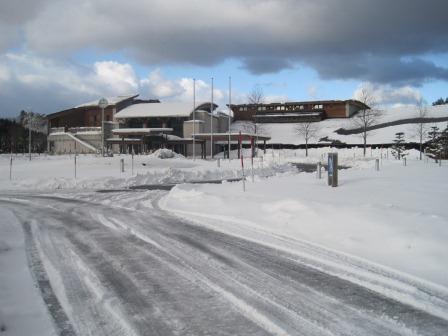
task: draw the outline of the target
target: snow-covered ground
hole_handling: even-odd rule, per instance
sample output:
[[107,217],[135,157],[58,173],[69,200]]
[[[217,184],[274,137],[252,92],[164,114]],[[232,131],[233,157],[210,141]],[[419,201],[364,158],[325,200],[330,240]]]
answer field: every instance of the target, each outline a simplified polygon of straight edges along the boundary
[[[221,185],[194,185],[188,184],[176,186],[162,202],[164,208],[203,224],[236,235],[251,236],[252,232],[261,231],[310,242],[378,263],[440,285],[448,287],[448,272],[446,265],[448,250],[446,243],[448,236],[448,209],[446,205],[448,194],[446,187],[448,180],[448,164],[444,162],[442,168],[433,162],[418,161],[416,152],[411,152],[406,167],[402,162],[386,158],[386,150],[382,153],[383,158],[380,171],[374,171],[374,159],[382,154],[378,151],[374,152],[365,159],[361,157],[361,151],[341,150],[339,163],[356,167],[339,171],[340,185],[336,188],[327,187],[325,178],[318,180],[315,173],[287,174],[268,179],[255,178],[255,183],[246,182],[246,192],[243,192],[241,182]],[[311,150],[310,158],[303,158],[303,151],[282,151],[280,159],[315,162],[322,158],[325,149]]]
[[[188,181],[221,179],[233,178],[241,176],[239,168],[240,162],[236,160],[221,160],[219,168],[217,160],[198,160],[186,159],[180,156],[169,159],[160,159],[158,153],[152,155],[135,155],[132,167],[132,155],[123,155],[103,158],[95,155],[78,155],[76,159],[76,179],[75,175],[75,155],[50,156],[46,155],[33,155],[31,162],[27,155],[13,155],[11,180],[9,179],[10,173],[10,155],[0,155],[0,190],[27,190],[86,189],[123,188],[136,185],[149,184],[174,183]],[[279,171],[292,170],[294,169],[285,164],[286,160],[268,162],[258,169],[256,173],[266,176],[270,176]],[[124,172],[121,172],[121,159],[124,159]],[[250,160],[246,159],[246,165],[250,165]]]
[[[362,144],[362,137],[358,134],[350,135],[339,135],[333,131],[341,128],[348,129],[356,128],[353,123],[353,119],[340,118],[342,119],[327,119],[316,124],[318,129],[315,137],[309,143],[318,143],[319,139],[327,137],[333,140],[339,140],[348,144]],[[402,125],[392,126],[374,130],[369,132],[367,142],[371,144],[392,143],[397,132],[404,132],[406,142],[418,142],[418,137],[415,124],[404,124]],[[261,124],[262,133],[271,137],[270,143],[281,144],[304,144],[304,139],[295,132],[296,124],[270,124]],[[416,107],[399,107],[395,108],[389,108],[382,111],[377,123],[384,123],[392,121],[418,117],[418,111]],[[431,106],[427,107],[427,117],[448,117],[448,105],[443,105],[439,106]],[[237,122],[233,124],[233,130],[253,131],[253,127],[250,123],[244,122]],[[438,123],[428,123],[425,127],[437,126],[441,130],[447,127],[447,122],[440,122]]]
[[32,275],[28,267],[25,249],[24,235],[20,224],[14,215],[9,211],[0,207],[0,334],[5,336],[10,335],[56,335],[52,322],[47,313],[47,309],[33,280]]
[[[340,149],[321,148],[311,149],[308,157],[304,157],[304,150],[269,150],[265,155],[254,160],[254,182],[252,182],[250,160],[245,160],[247,192],[243,192],[242,182],[229,182],[221,184],[180,184],[170,191],[159,191],[157,195],[163,196],[158,204],[162,208],[192,222],[195,226],[202,226],[288,253],[306,261],[326,273],[362,286],[440,317],[446,317],[446,304],[416,288],[427,288],[443,297],[448,297],[448,272],[446,267],[448,230],[447,186],[448,178],[448,163],[444,161],[441,167],[432,161],[418,161],[418,152],[411,150],[406,165],[393,159],[387,150],[368,150],[366,158],[362,156],[362,149]],[[56,194],[84,202],[87,212],[95,218],[97,202],[112,208],[121,219],[124,232],[140,237],[140,230],[150,229],[144,225],[136,228],[134,223],[127,223],[121,210],[135,212],[144,224],[145,213],[160,211],[150,198],[151,192],[104,194],[93,193],[94,189],[123,188],[133,185],[183,182],[236,177],[241,176],[240,160],[221,160],[219,168],[216,160],[193,160],[180,157],[161,159],[156,156],[134,156],[134,169],[131,168],[131,156],[126,155],[104,158],[93,155],[81,155],[77,157],[77,177],[74,176],[74,156],[33,156],[31,163],[26,156],[13,156],[12,180],[9,180],[10,155],[0,155],[0,189],[4,195],[14,193],[26,195],[26,191],[47,192],[40,201],[43,205]],[[53,328],[27,268],[22,228],[12,213],[0,207],[0,329],[2,322],[9,328],[5,335],[30,334],[26,328],[33,326],[35,334],[53,334]],[[339,164],[352,168],[339,171],[339,185],[336,189],[327,186],[325,173],[319,181],[314,173],[300,173],[288,162],[305,163],[325,162],[327,152],[339,152]],[[116,225],[101,219],[99,224],[116,231]],[[381,171],[374,170],[375,158],[381,158]],[[120,172],[120,159],[125,160],[125,173]],[[25,295],[30,300],[25,310],[22,306]],[[151,231],[144,239],[155,239]],[[40,211],[42,217],[46,211],[44,207]],[[62,286],[55,286],[57,294]],[[8,195],[2,199],[8,203]],[[74,202],[73,210],[79,206]]]

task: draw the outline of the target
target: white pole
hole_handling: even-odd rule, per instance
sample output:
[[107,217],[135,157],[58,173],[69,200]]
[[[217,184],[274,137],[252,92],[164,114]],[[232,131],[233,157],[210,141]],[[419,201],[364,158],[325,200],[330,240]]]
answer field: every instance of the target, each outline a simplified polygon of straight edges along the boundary
[[251,156],[251,171],[252,183],[254,183],[254,172],[253,161],[254,159],[252,154]]
[[102,107],[101,110],[102,110],[101,119],[101,154],[104,158],[104,107]]
[[210,118],[211,124],[210,122],[211,127],[210,132],[210,158],[213,159],[213,76],[211,79],[211,95],[210,114]]
[[195,94],[196,79],[193,79],[193,160],[197,159],[196,158],[196,151],[195,134],[196,130],[195,127],[195,123],[196,119],[195,119],[196,101],[196,92]]
[[231,143],[231,104],[231,78],[229,75],[229,103],[228,128],[228,157],[230,163],[231,157],[230,159]]
[[31,141],[32,133],[31,129],[32,119],[31,112],[28,112],[28,120],[29,136],[29,159],[31,162]]
[[12,180],[12,164],[13,158],[11,154],[10,161],[10,166],[9,179]]
[[241,159],[242,175],[243,189],[244,193],[246,191],[245,184],[245,179],[244,162],[244,156],[242,152],[241,153]]

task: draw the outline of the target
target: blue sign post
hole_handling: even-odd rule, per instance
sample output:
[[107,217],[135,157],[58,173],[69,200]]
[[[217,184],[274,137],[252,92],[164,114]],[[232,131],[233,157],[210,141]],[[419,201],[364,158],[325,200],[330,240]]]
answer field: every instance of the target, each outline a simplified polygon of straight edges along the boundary
[[338,154],[336,153],[329,153],[328,156],[328,170],[327,168],[328,174],[328,185],[333,187],[337,187],[338,185]]

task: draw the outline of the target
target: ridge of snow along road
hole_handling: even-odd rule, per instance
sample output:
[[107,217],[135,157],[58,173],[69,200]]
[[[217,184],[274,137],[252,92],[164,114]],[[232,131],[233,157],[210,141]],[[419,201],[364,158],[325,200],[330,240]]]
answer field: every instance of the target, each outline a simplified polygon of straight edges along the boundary
[[[93,155],[77,155],[77,179],[74,174],[74,155],[49,156],[43,155],[34,157],[30,162],[27,157],[20,155],[13,155],[12,181],[9,180],[9,165],[10,155],[0,155],[0,190],[58,190],[62,189],[85,190],[126,188],[130,186],[153,184],[182,183],[190,181],[228,179],[241,177],[239,160],[221,160],[221,167],[217,167],[217,160],[198,160],[194,161],[177,154],[172,158],[165,158],[167,153],[163,152],[152,155],[134,155],[134,169],[132,169],[132,155],[123,155],[105,158]],[[270,176],[280,173],[293,173],[297,171],[294,167],[290,166],[285,158],[272,160],[266,159],[262,165],[256,160],[254,174],[262,176]],[[125,173],[121,173],[120,164],[120,159],[124,159]]]
[[[446,266],[448,251],[446,244],[448,237],[448,210],[446,206],[448,176],[446,163],[441,167],[431,162],[417,161],[417,152],[411,152],[407,166],[396,160],[382,160],[381,172],[375,171],[373,161],[360,159],[353,169],[340,171],[340,187],[328,188],[325,179],[318,180],[313,173],[280,176],[247,184],[247,192],[243,193],[238,183],[227,183],[223,185],[178,185],[161,202],[162,208],[218,230],[233,231],[253,239],[253,232],[263,232],[299,240],[307,241],[371,261],[424,280],[448,290],[448,270]],[[319,158],[320,150],[312,151],[312,157]],[[342,156],[342,162],[349,163],[350,155]]]

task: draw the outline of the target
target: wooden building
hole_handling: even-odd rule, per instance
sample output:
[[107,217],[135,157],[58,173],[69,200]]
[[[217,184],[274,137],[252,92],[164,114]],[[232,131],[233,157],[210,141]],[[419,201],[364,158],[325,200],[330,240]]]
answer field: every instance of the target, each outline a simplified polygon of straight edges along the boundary
[[290,123],[310,121],[320,121],[327,118],[348,118],[363,109],[369,109],[369,107],[361,102],[356,100],[327,100],[323,101],[291,102],[282,103],[254,104],[246,104],[232,105],[231,109],[234,115],[234,120],[242,120],[253,121],[259,123]]

